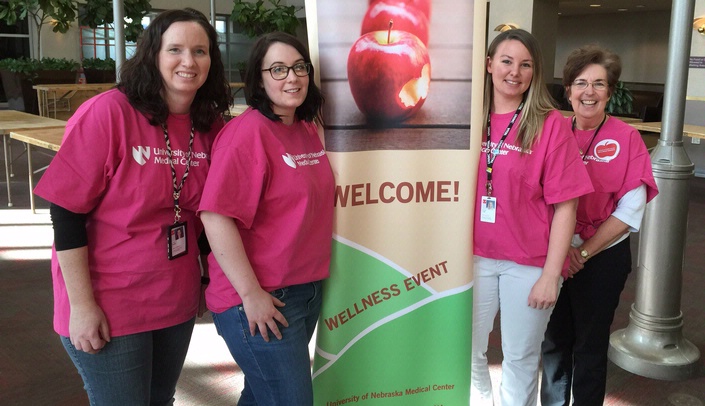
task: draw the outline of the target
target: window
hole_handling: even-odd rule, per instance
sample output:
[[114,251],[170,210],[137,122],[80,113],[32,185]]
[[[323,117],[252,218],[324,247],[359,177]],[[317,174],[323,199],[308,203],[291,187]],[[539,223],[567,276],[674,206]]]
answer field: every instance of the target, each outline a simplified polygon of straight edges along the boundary
[[[95,29],[84,26],[81,27],[80,38],[81,51],[82,59],[91,58],[105,59],[109,57],[116,60],[115,36],[115,32],[113,27],[109,25],[107,26],[101,26]],[[130,58],[135,52],[136,43],[132,42],[126,42],[125,47],[126,58]],[[143,27],[148,26],[154,16],[156,16],[156,13],[150,13],[142,19],[142,23]]]
[[248,58],[251,47],[255,40],[235,31],[229,16],[216,16],[216,23],[215,27],[218,34],[218,40],[219,48],[221,52],[227,78],[231,82],[235,82],[242,81],[239,70],[238,63],[244,63]]

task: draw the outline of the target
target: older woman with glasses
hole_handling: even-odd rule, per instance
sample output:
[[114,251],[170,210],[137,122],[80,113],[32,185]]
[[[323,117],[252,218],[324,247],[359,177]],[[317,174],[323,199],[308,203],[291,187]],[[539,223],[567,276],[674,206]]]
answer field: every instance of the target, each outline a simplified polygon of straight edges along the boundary
[[212,312],[216,327],[245,376],[245,384],[238,405],[313,405],[313,399],[308,346],[319,315],[321,303],[321,280],[328,277],[331,249],[334,191],[333,174],[319,136],[318,127],[323,98],[310,76],[313,72],[309,55],[303,44],[294,37],[282,32],[263,35],[254,45],[247,66],[245,91],[250,108],[228,123],[218,136],[213,146],[211,167],[199,209],[212,249],[209,262],[211,282],[206,292],[207,305]]
[[563,83],[575,115],[569,119],[584,162],[596,191],[579,198],[575,233],[569,253],[569,277],[564,283],[554,310],[551,316],[542,346],[543,358],[543,375],[541,391],[542,406],[568,405],[572,396],[576,405],[602,405],[605,394],[607,358],[610,328],[620,296],[631,268],[630,233],[639,230],[646,204],[658,193],[652,173],[649,154],[639,133],[627,124],[606,114],[605,109],[621,73],[621,63],[618,55],[597,46],[589,45],[577,49],[570,54],[564,68]]

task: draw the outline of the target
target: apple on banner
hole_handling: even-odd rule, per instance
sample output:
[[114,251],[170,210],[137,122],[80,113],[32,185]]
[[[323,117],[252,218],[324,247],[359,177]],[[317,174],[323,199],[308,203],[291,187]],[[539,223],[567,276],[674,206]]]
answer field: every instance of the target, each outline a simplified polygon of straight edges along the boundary
[[417,36],[406,31],[392,30],[392,22],[390,21],[388,30],[375,31],[364,34],[353,44],[348,57],[347,71],[350,88],[356,105],[369,121],[401,121],[411,116],[420,109],[427,97],[429,91],[431,75],[430,58],[426,47]]
[[430,20],[431,16],[431,0],[369,0],[369,4],[370,6],[380,1],[384,1],[392,3],[401,3],[408,4],[416,8],[420,11]]
[[399,31],[405,31],[416,35],[427,47],[429,38],[429,21],[422,11],[411,5],[397,0],[380,0],[370,5],[362,21],[361,35],[367,33],[380,30],[386,30],[390,20],[394,20],[394,28]]

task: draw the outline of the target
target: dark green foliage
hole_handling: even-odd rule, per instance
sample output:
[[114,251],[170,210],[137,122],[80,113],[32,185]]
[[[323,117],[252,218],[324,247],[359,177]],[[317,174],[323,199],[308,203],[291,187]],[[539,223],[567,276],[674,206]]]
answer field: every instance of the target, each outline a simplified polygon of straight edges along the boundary
[[608,113],[616,115],[632,113],[632,107],[633,97],[631,91],[626,87],[622,81],[618,81],[612,94],[606,106]]
[[303,8],[298,8],[281,4],[281,0],[267,0],[268,5],[265,5],[264,0],[258,0],[254,2],[243,0],[234,0],[234,4],[231,18],[243,31],[243,33],[249,37],[253,38],[265,33],[276,31],[281,31],[294,35],[299,24],[296,13]]

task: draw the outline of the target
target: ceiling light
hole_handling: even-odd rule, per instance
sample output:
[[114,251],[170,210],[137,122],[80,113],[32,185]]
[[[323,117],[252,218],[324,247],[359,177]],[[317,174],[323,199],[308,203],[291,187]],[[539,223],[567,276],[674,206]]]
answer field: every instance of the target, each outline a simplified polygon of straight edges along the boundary
[[601,4],[590,4],[590,7],[597,8],[597,7],[601,7]]
[[705,16],[701,16],[693,20],[693,28],[699,32],[700,34],[705,35]]
[[510,23],[504,23],[499,25],[493,30],[499,32],[503,32],[514,29],[518,29],[520,27],[516,24]]

